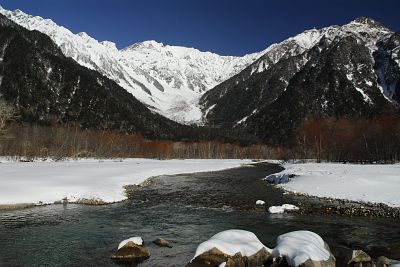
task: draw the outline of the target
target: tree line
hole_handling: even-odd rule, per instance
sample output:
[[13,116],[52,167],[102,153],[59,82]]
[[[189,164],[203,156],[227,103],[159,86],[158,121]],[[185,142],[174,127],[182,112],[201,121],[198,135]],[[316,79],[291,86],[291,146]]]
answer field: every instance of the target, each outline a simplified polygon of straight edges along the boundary
[[83,130],[77,125],[70,124],[49,126],[31,125],[23,125],[15,123],[8,126],[7,131],[7,138],[2,138],[0,145],[0,155],[7,156],[30,160],[33,159],[46,159],[50,158],[55,159],[89,157],[99,158],[132,157],[155,158],[161,159],[182,158],[272,158],[275,153],[273,149],[266,145],[260,144],[255,144],[243,146],[239,144],[214,141],[181,142],[166,140],[150,140],[143,137],[139,134],[128,134],[115,131]]
[[291,158],[313,158],[319,161],[323,160],[328,161],[349,161],[372,162],[392,163],[400,160],[400,117],[396,116],[381,115],[371,118],[336,118],[332,117],[324,118],[310,118],[306,120],[297,128],[293,147],[285,156]]
[[228,158],[279,159],[283,160],[296,159],[315,159],[319,161],[372,162],[392,163],[400,161],[400,116],[381,115],[370,118],[358,118],[314,117],[308,118],[299,125],[293,134],[293,140],[289,145],[267,144],[260,142],[242,142],[233,138],[200,140],[192,141],[150,140],[139,134],[134,134],[118,131],[91,129],[82,129],[79,124],[73,123],[43,125],[14,122],[17,117],[14,109],[0,100],[0,155],[26,159],[49,158],[56,159],[86,157],[104,158],[121,157],[137,157],[167,159],[174,158]]

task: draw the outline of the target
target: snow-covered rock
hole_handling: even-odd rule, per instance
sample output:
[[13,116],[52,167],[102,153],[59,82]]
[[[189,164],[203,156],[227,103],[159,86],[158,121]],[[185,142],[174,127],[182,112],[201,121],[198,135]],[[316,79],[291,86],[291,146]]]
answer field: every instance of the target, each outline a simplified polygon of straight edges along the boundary
[[200,244],[197,249],[195,255],[193,259],[205,252],[210,250],[213,248],[217,248],[224,253],[228,255],[232,256],[239,252],[244,256],[250,256],[254,254],[264,247],[268,251],[272,251],[266,247],[262,244],[254,233],[248,231],[242,230],[227,230],[219,233],[213,236],[208,240]]
[[256,203],[256,205],[265,205],[265,201],[261,200],[257,200]]
[[140,237],[132,237],[127,239],[126,239],[120,242],[118,246],[118,249],[122,248],[124,246],[129,242],[132,242],[137,245],[143,245],[143,239]]
[[268,208],[269,213],[273,214],[277,214],[284,213],[286,211],[290,211],[299,210],[299,208],[297,206],[289,204],[284,204],[280,206],[272,206]]
[[226,230],[215,235],[208,240],[200,244],[197,249],[194,257],[186,267],[209,266],[239,266],[237,267],[246,266],[262,266],[264,262],[266,262],[270,256],[270,249],[264,246],[252,232],[241,230]]
[[279,184],[288,183],[289,181],[289,174],[284,173],[282,174],[274,174],[268,175],[265,179],[267,182],[275,184]]
[[320,267],[335,267],[335,258],[330,251],[329,247],[320,236],[315,233],[308,231],[297,231],[284,234],[278,237],[277,242],[277,246],[272,250],[268,248],[260,242],[254,233],[242,230],[228,230],[219,233],[199,245],[197,249],[194,257],[187,267],[208,266],[235,266],[239,267],[252,266],[263,266],[267,262],[274,262],[272,266],[282,266],[277,264],[283,259],[291,266]]
[[315,233],[308,231],[294,231],[279,236],[277,240],[277,246],[273,250],[271,255],[275,258],[280,257],[284,257],[287,261],[290,266],[298,266],[307,262],[308,261],[325,263],[327,264],[315,265],[307,265],[310,266],[335,266],[335,258],[331,253],[327,245],[321,237]]
[[150,253],[148,249],[143,245],[143,241],[141,237],[132,237],[123,241],[119,244],[117,252],[116,252],[110,257],[114,260],[115,260],[119,262],[132,262],[137,263],[149,258],[150,257]]

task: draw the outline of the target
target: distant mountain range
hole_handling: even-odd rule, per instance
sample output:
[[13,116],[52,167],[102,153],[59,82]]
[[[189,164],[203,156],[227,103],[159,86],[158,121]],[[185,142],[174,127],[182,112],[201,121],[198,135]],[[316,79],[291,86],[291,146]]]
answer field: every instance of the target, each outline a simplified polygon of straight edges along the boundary
[[[74,34],[50,20],[26,14],[19,10],[11,11],[0,8],[2,28],[0,33],[2,81],[0,88],[2,96],[24,110],[25,116],[40,120],[52,116],[65,121],[76,121],[87,127],[96,126],[133,131],[144,131],[153,136],[177,136],[174,131],[189,133],[196,129],[173,122],[202,124],[224,132],[236,132],[253,139],[280,143],[291,136],[294,130],[305,118],[318,116],[355,117],[368,117],[380,114],[399,114],[400,98],[400,34],[393,32],[372,19],[361,17],[345,25],[309,30],[267,48],[263,51],[239,57],[223,56],[190,48],[166,45],[153,41],[138,43],[121,50],[117,49],[114,43],[106,41],[100,42],[83,33]],[[89,82],[82,87],[82,81]]]
[[193,48],[165,45],[152,40],[134,44],[119,51],[114,43],[106,41],[100,42],[83,32],[75,34],[63,27],[58,25],[51,20],[29,15],[19,10],[8,11],[0,7],[0,13],[13,21],[29,30],[37,30],[49,36],[60,48],[66,57],[70,57],[83,66],[99,72],[117,83],[154,111],[176,121],[186,123],[200,123],[202,116],[201,110],[198,104],[200,98],[203,93],[239,72],[263,54],[263,52],[247,55],[242,57],[222,56],[208,52],[202,52]]

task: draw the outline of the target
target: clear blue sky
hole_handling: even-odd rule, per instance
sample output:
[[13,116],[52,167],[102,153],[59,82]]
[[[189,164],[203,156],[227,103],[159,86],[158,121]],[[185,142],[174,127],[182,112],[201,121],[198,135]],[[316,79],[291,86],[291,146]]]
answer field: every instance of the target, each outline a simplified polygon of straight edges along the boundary
[[194,47],[204,51],[210,51],[225,55],[240,55],[261,50],[273,43],[278,42],[303,31],[315,27],[319,28],[335,24],[344,24],[360,16],[366,16],[371,17],[395,31],[400,31],[400,0],[318,0],[280,0],[276,1],[258,0],[106,0],[0,0],[0,4],[7,9],[20,9],[32,15],[37,15],[54,20],[57,24],[65,26],[75,33],[84,31],[98,40],[109,40],[115,42],[120,49],[136,42],[153,39],[166,44]]

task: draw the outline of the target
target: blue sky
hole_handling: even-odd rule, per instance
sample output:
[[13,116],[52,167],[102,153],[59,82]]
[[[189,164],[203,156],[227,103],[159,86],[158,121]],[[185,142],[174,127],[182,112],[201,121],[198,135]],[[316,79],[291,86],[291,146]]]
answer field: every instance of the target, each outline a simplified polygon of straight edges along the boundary
[[54,20],[57,24],[65,26],[75,33],[84,31],[100,41],[107,40],[115,42],[120,49],[136,42],[153,39],[166,44],[194,47],[204,51],[210,51],[225,55],[240,55],[261,50],[273,43],[278,42],[312,27],[320,28],[334,24],[344,24],[360,16],[369,16],[382,23],[394,31],[400,31],[400,0],[332,0],[328,1],[304,0],[281,0],[277,1],[257,0],[107,0],[0,0],[0,4],[7,9],[20,9],[32,15],[37,15]]

